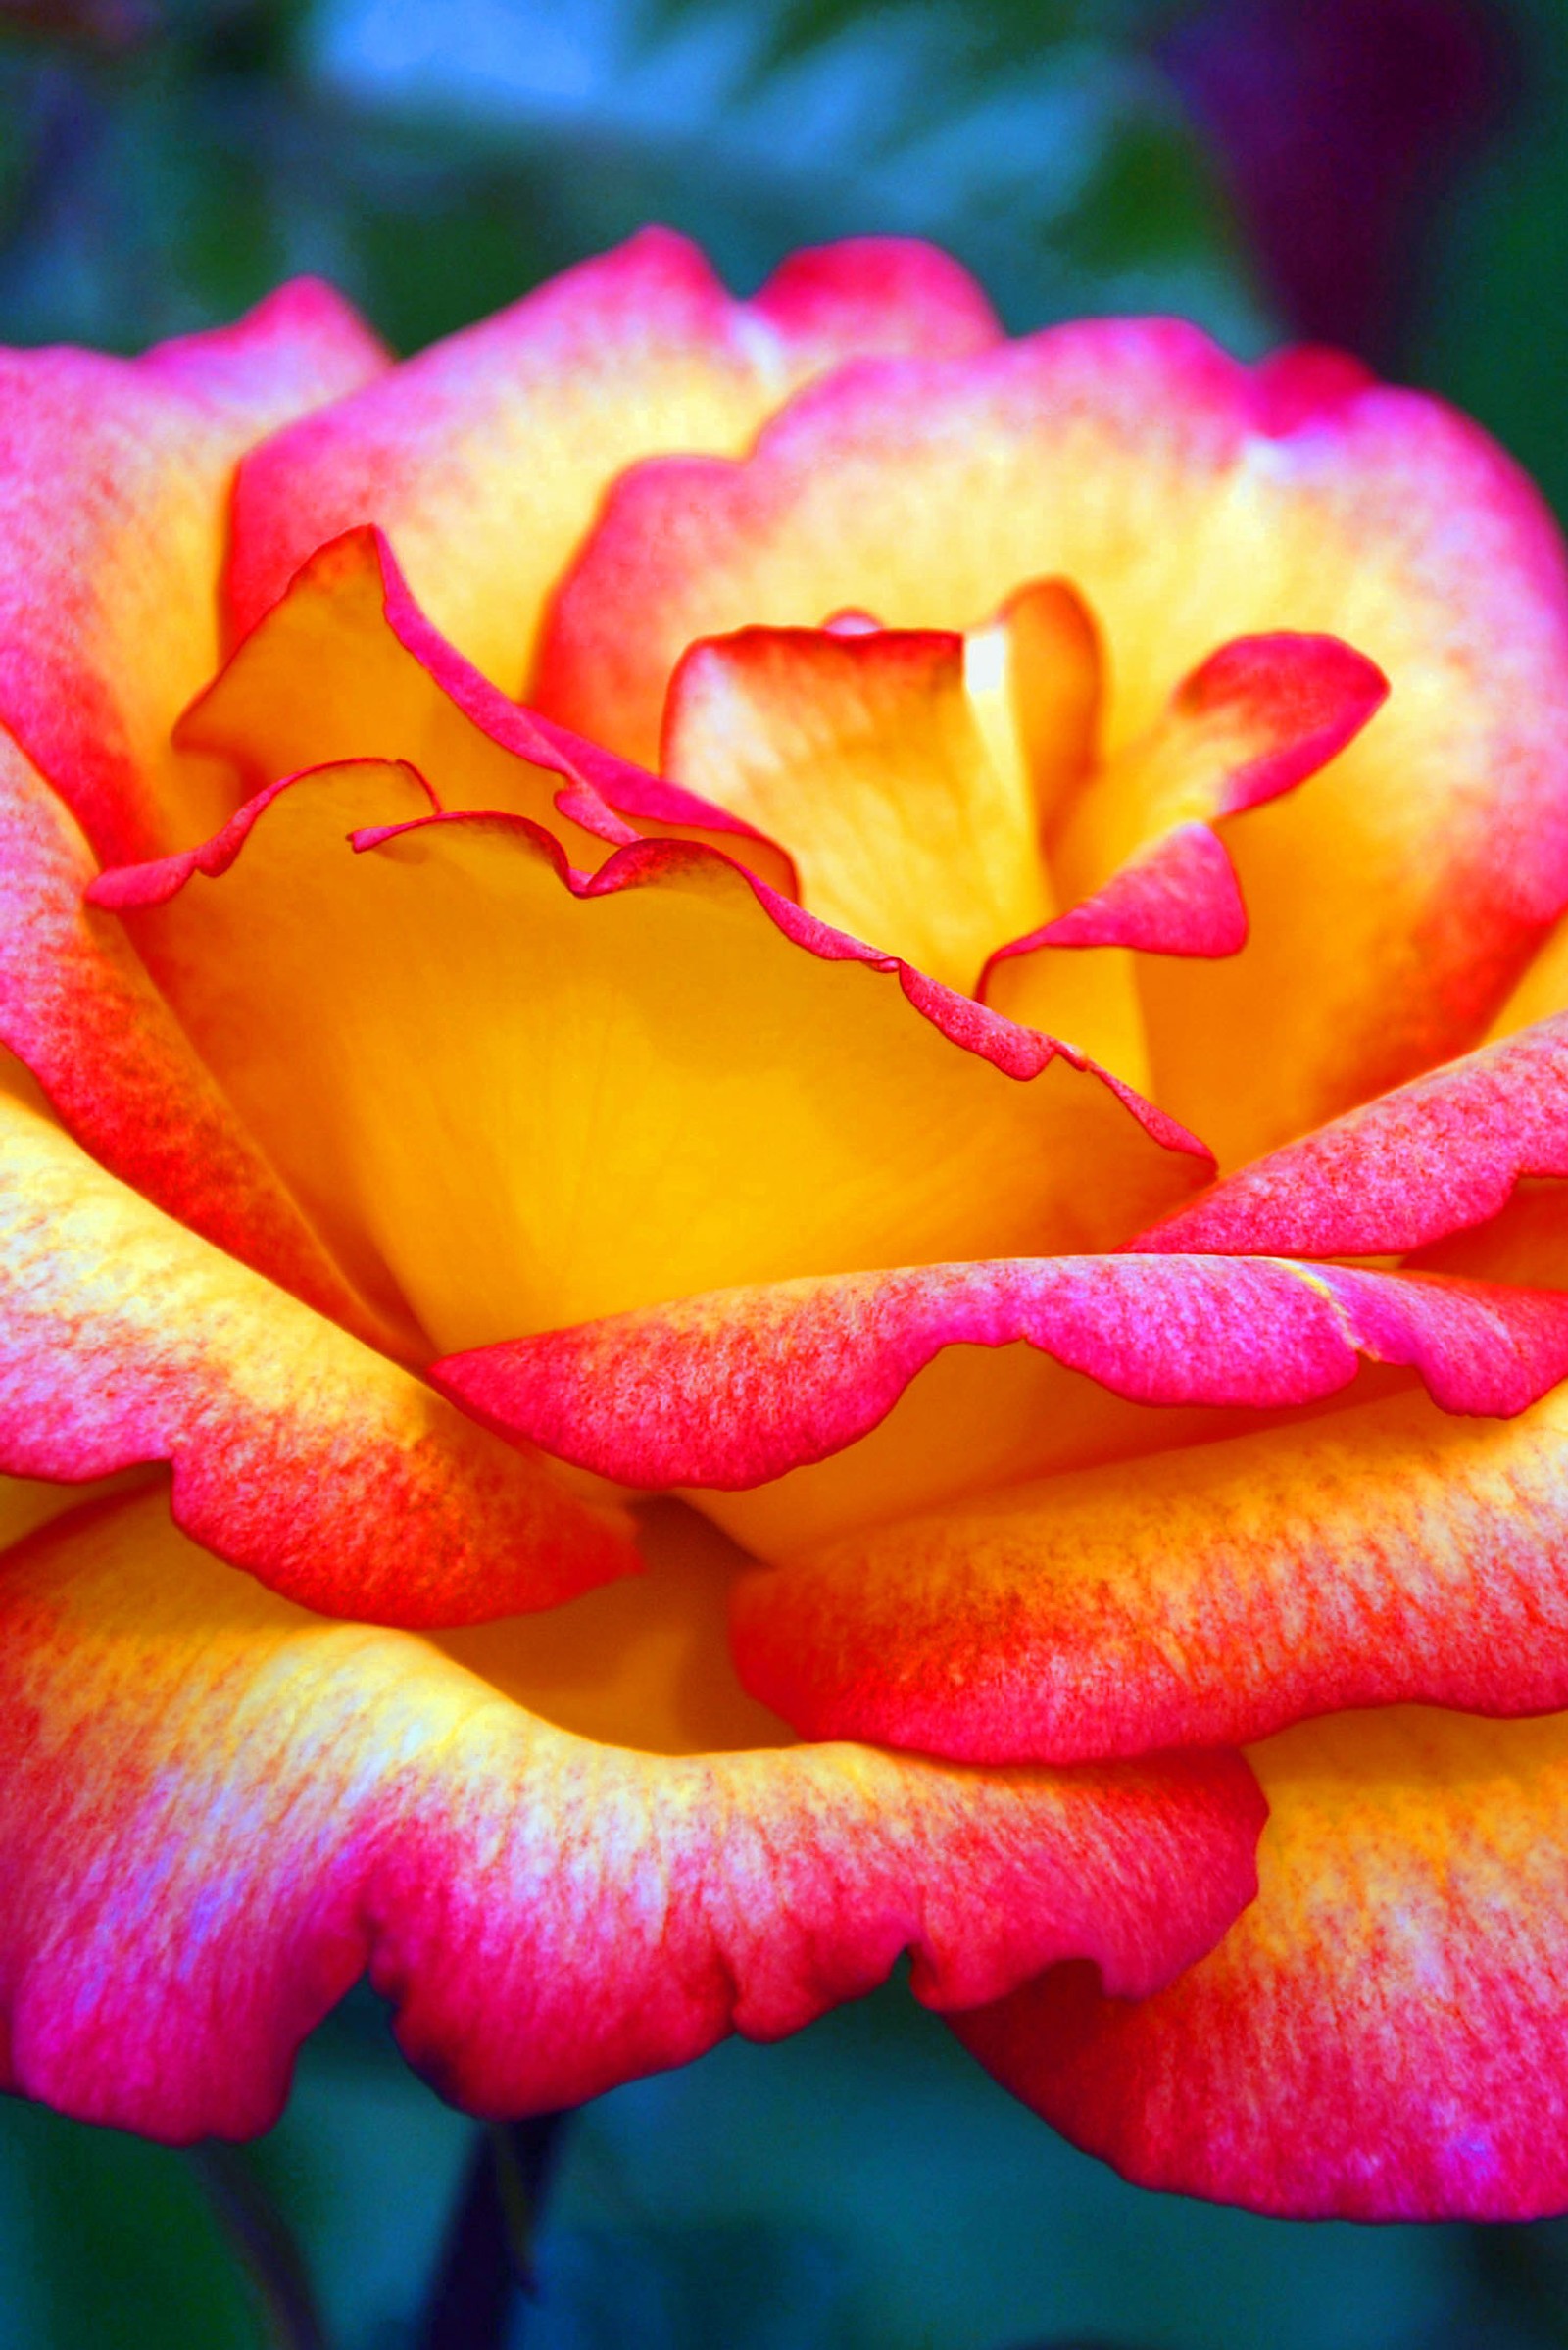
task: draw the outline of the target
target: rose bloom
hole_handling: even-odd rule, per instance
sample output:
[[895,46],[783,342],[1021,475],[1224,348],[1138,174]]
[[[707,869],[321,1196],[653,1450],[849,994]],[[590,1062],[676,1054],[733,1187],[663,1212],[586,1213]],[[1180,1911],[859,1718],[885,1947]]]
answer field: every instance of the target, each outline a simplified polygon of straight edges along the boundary
[[238,324],[122,361],[64,350],[9,354],[0,418],[0,1036],[4,1041],[1,2044],[11,2085],[74,2114],[177,2140],[268,2127],[302,2037],[367,1968],[410,2058],[449,2098],[492,2116],[566,2105],[739,2032],[774,2038],[912,1960],[911,1986],[1014,2093],[1133,2179],[1291,2214],[1523,2216],[1568,2204],[1568,578],[1552,523],[1508,461],[1460,416],[1317,350],[1242,367],[1183,323],[1104,319],[1004,342],[979,292],[938,253],[875,240],[797,256],[752,302],[731,301],[685,243],[656,230],[398,367],[327,288],[292,285]]

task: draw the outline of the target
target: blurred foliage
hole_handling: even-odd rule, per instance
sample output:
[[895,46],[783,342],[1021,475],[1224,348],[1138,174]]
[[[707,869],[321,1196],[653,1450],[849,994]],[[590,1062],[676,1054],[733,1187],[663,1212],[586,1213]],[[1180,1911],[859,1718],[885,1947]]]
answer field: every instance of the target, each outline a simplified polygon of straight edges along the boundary
[[[0,0],[0,341],[76,340],[122,350],[230,317],[294,270],[333,277],[402,350],[419,346],[654,217],[694,233],[742,291],[798,243],[866,229],[934,235],[976,269],[1016,328],[1074,312],[1175,308],[1249,352],[1281,332],[1249,251],[1237,156],[1208,152],[1167,68],[1177,34],[1214,28],[1209,0]],[[538,2240],[539,2299],[517,2306],[513,2337],[547,2350],[1007,2350],[1079,2340],[1136,2350],[1539,2350],[1568,2343],[1568,2223],[1514,2229],[1298,2228],[1136,2192],[1069,2151],[1002,2094],[896,1988],[772,2051],[731,2044],[682,2074],[618,2090],[573,2123]],[[401,2069],[372,2000],[357,1995],[309,2047],[286,2120],[252,2153],[193,2159],[13,2104],[0,2107],[0,2350],[261,2350],[289,2338],[271,2226],[294,2231],[332,2350],[412,2350],[477,2134]],[[1481,160],[1424,202],[1401,266],[1397,365],[1479,413],[1568,506],[1568,72],[1560,0],[1517,0],[1518,84],[1509,124]]]
[[[1549,2350],[1568,2342],[1568,2224],[1517,2228],[1301,2226],[1136,2190],[1066,2146],[983,2075],[898,1983],[775,2048],[731,2040],[684,2071],[630,2084],[583,2109],[570,2123],[534,2244],[535,2296],[516,2299],[505,2350]],[[269,2330],[237,2251],[224,2261],[217,2207],[205,2202],[194,2158],[0,2104],[0,2237],[8,2285],[0,2300],[0,2350],[290,2350],[303,2338]],[[240,2156],[302,2245],[330,2350],[418,2350],[462,2338],[423,2331],[419,2317],[481,2130],[440,2104],[395,2058],[378,2004],[360,1992],[308,2044],[286,2119]]]
[[1510,12],[1520,53],[1507,131],[1448,194],[1424,256],[1416,323],[1404,358],[1411,378],[1448,396],[1487,424],[1512,451],[1550,496],[1560,516],[1568,517],[1568,14],[1560,0],[1515,0]]
[[936,234],[976,268],[1016,325],[1087,308],[1182,307],[1243,343],[1263,333],[1216,178],[1167,79],[1147,54],[1148,8],[1001,0],[992,8],[871,5],[860,0],[72,0],[72,38],[40,34],[49,0],[37,0],[0,42],[0,336],[13,340],[76,339],[122,349],[232,315],[287,272],[312,269],[335,278],[405,350],[499,305],[541,276],[659,217],[700,237],[734,283],[753,284],[793,245],[858,229]]

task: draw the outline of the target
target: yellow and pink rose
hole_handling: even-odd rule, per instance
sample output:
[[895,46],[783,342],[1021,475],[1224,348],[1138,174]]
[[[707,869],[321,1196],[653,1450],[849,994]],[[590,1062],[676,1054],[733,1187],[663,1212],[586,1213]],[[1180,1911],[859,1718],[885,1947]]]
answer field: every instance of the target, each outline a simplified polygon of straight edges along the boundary
[[1,2037],[10,2083],[74,2113],[178,2139],[268,2125],[301,2037],[367,1968],[413,2062],[476,2112],[564,2105],[741,2032],[779,2036],[912,1957],[912,1986],[1018,2095],[1135,2179],[1289,2213],[1520,2215],[1568,2205],[1568,575],[1554,526],[1511,464],[1462,417],[1315,350],[1246,368],[1177,322],[1096,320],[1006,343],[974,286],[937,253],[876,240],[800,256],[743,304],[678,239],[654,231],[400,367],[327,289],[291,286],[239,324],[123,362],[67,350],[8,355],[0,425],[0,1039],[8,1049],[0,1262]]

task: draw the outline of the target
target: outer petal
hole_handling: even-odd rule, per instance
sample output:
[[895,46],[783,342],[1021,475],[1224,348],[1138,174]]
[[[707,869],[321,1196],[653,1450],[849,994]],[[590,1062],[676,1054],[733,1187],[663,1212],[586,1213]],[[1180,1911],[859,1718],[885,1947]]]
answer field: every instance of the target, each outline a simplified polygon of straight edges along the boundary
[[1060,574],[1080,588],[1102,622],[1110,657],[1109,749],[1115,753],[1151,726],[1176,680],[1230,637],[1323,630],[1356,645],[1393,682],[1379,721],[1300,791],[1250,817],[1233,844],[1254,932],[1230,961],[1168,964],[1146,989],[1157,1092],[1229,1160],[1252,1155],[1471,1042],[1568,890],[1568,592],[1554,528],[1523,479],[1480,434],[1433,402],[1321,369],[1292,381],[1248,373],[1192,331],[1169,323],[1099,320],[958,363],[859,365],[797,399],[744,464],[665,459],[623,476],[560,599],[536,682],[541,706],[637,757],[650,757],[665,681],[686,643],[744,624],[816,625],[827,611],[859,606],[895,627],[965,627],[1021,579]]
[[1496,1724],[1413,1710],[1336,1719],[1294,1731],[1251,1751],[1271,1811],[1259,1849],[1260,1894],[1212,1955],[1150,2002],[1102,1998],[1084,1969],[1069,1966],[955,2027],[989,2069],[1071,2137],[1138,2182],[1298,2217],[1523,2219],[1563,2209],[1568,2188],[1568,1718]]
[[150,1501],[66,1522],[11,1555],[3,1581],[6,1787],[0,1806],[0,1966],[12,2082],[76,2113],[179,2139],[266,2128],[281,2105],[294,2045],[364,1967],[396,2007],[403,2047],[449,2096],[490,2114],[570,2104],[631,2075],[689,2059],[730,2029],[775,2037],[873,1984],[908,1946],[918,1994],[939,2007],[982,2001],[1067,1954],[1091,1958],[1119,1992],[1145,1994],[1212,1943],[1253,1889],[1252,1847],[1262,1807],[1237,1758],[1200,1757],[1080,1773],[973,1773],[846,1747],[668,1759],[596,1745],[553,1729],[417,1640],[317,1621],[189,1548]]
[[0,1096],[0,1469],[21,1478],[84,1482],[144,1461],[172,1461],[174,1517],[199,1542],[312,1607],[393,1622],[453,1623],[551,1603],[636,1564],[625,1535],[563,1492],[543,1463],[484,1433],[415,1378],[163,1215],[92,1163],[39,1112]]
[[1238,1171],[1127,1246],[1137,1250],[1351,1255],[1400,1254],[1498,1215],[1522,1177],[1568,1177],[1568,1014],[1495,1042],[1429,1073]]
[[1568,1374],[1568,1296],[1230,1258],[1114,1256],[944,1265],[726,1292],[452,1356],[432,1367],[432,1378],[479,1417],[615,1481],[644,1488],[755,1486],[855,1444],[888,1414],[919,1371],[950,1346],[1004,1346],[1021,1339],[1130,1400],[1146,1404],[1279,1407],[1318,1400],[1348,1385],[1365,1359],[1417,1366],[1435,1398],[1447,1410],[1515,1415]]
[[752,303],[732,302],[692,245],[656,228],[559,278],[509,310],[435,346],[304,430],[284,433],[249,459],[240,475],[229,589],[235,626],[246,629],[319,543],[360,522],[376,521],[389,531],[422,607],[470,659],[511,692],[525,680],[543,600],[590,521],[604,487],[623,465],[658,449],[741,448],[778,402],[808,377],[858,351],[974,351],[998,331],[983,296],[959,269],[931,248],[871,239],[797,256]]
[[94,895],[134,910],[138,937],[207,1056],[356,1276],[392,1282],[442,1351],[621,1309],[731,1280],[845,1270],[915,1248],[936,1257],[1120,1237],[1145,1201],[1169,1200],[1207,1164],[1190,1137],[1075,1055],[825,928],[710,851],[665,841],[621,850],[590,883],[563,871],[554,843],[516,818],[424,815],[429,800],[409,772],[368,763],[315,774],[257,802],[199,857],[104,878]]
[[36,764],[68,798],[100,855],[109,859],[152,855],[205,829],[181,808],[179,777],[168,771],[165,738],[177,711],[212,672],[218,654],[217,589],[224,551],[229,476],[243,450],[277,425],[367,382],[385,363],[379,346],[344,303],[324,285],[306,280],[281,289],[237,325],[164,345],[131,362],[67,349],[0,354],[0,713]]
[[943,1512],[858,1533],[749,1579],[736,1595],[735,1650],[745,1684],[806,1736],[861,1736],[973,1760],[1070,1759],[1259,1738],[1308,1714],[1414,1699],[1507,1716],[1568,1704],[1568,1598],[1561,1564],[1568,1539],[1568,1391],[1560,1388],[1513,1422],[1446,1418],[1422,1396],[1402,1395],[1144,1459],[1138,1466],[1079,1470]]
[[73,1133],[105,1165],[194,1230],[333,1317],[395,1348],[397,1337],[352,1291],[220,1091],[116,923],[81,903],[97,865],[73,817],[10,740],[0,732],[0,1042],[25,1063]]

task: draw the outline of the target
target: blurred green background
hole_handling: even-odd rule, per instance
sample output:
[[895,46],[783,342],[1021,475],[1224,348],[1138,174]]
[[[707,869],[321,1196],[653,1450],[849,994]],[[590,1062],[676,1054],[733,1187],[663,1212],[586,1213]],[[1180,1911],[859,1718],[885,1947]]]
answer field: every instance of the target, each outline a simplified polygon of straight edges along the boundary
[[[1568,509],[1568,21],[1553,0],[0,0],[0,341],[76,340],[121,350],[232,316],[287,273],[315,269],[344,286],[399,350],[414,349],[655,218],[694,233],[743,292],[797,244],[870,229],[935,236],[979,272],[1014,329],[1082,311],[1180,310],[1245,355],[1289,335],[1333,339],[1479,414]],[[400,2067],[373,1999],[357,1993],[307,2047],[288,2116],[258,2148],[177,2154],[0,2102],[0,2350],[482,2349],[491,2342],[574,2350],[1531,2350],[1568,2342],[1568,2222],[1496,2228],[1286,2225],[1132,2190],[1068,2149],[987,2081],[898,1984],[774,2050],[732,2043],[682,2074],[628,2086],[577,2116],[553,2143],[554,2177],[534,2208],[532,2295],[505,2285],[517,2245],[486,2203],[490,2142]],[[441,2284],[456,2227],[489,2311]]]

